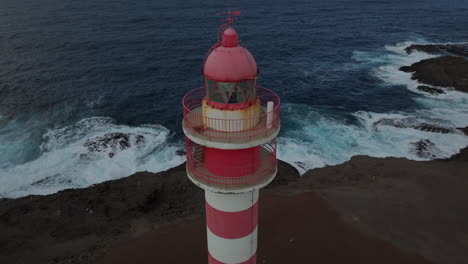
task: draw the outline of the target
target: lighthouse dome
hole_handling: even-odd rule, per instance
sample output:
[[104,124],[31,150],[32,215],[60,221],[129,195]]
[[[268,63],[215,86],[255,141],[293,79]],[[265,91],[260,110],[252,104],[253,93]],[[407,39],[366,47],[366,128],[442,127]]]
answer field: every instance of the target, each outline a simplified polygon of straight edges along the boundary
[[254,57],[247,49],[239,45],[238,44],[238,34],[233,28],[229,27],[223,33],[221,45],[212,50],[207,57],[204,64],[203,72],[206,77],[213,80],[225,82],[232,82],[239,81],[254,77],[257,75],[258,71]]

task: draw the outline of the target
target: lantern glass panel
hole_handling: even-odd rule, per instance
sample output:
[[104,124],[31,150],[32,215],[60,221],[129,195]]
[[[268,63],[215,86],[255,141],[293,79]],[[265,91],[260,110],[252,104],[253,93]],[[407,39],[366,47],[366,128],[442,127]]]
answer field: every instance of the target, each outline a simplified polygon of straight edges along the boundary
[[250,101],[256,97],[256,79],[252,79],[239,82],[217,82],[206,78],[205,82],[206,92],[208,99],[215,102],[222,103],[242,103]]
[[239,82],[239,85],[237,86],[237,90],[235,94],[236,98],[239,103],[246,102],[250,101],[256,97],[256,88],[255,90],[256,84],[256,79],[251,79],[245,81]]

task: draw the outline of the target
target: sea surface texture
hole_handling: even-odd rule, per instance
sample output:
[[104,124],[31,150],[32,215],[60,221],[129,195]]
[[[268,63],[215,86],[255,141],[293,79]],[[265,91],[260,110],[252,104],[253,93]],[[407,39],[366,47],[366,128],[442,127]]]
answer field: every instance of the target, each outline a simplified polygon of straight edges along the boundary
[[[201,69],[204,56],[209,47],[215,43],[220,17],[218,13],[226,11],[228,6],[242,9],[242,15],[235,25],[242,42],[254,54],[260,69],[259,84],[277,92],[282,98],[282,129],[278,142],[278,156],[303,172],[309,169],[346,162],[354,155],[390,156],[421,160],[449,157],[468,145],[468,138],[460,132],[436,133],[413,129],[421,123],[451,129],[468,126],[468,94],[453,91],[436,96],[417,91],[417,82],[397,69],[435,55],[417,52],[408,55],[403,49],[411,44],[468,42],[468,1],[432,1],[414,0],[374,1],[344,0],[314,1],[237,1],[233,2],[180,0],[164,1],[142,0],[135,1],[113,0],[1,0],[0,7],[0,197],[17,197],[32,194],[48,194],[67,188],[78,188],[126,176],[141,170],[157,172],[184,162],[185,157],[175,153],[183,147],[181,99],[185,93],[202,85]],[[420,141],[427,143],[423,154],[418,147]]]

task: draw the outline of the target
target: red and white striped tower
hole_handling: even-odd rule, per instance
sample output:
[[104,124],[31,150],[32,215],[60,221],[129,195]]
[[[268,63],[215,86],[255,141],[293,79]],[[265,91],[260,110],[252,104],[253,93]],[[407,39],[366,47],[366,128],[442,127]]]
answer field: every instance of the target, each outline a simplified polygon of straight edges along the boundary
[[238,35],[232,27],[231,15],[236,13],[229,12],[227,22],[220,27],[218,35],[222,34],[222,38],[209,50],[205,58],[203,70],[204,80],[204,87],[190,91],[184,96],[183,103],[184,112],[183,129],[186,136],[187,162],[187,173],[190,180],[205,190],[207,232],[209,263],[247,264],[256,263],[258,208],[259,190],[272,181],[277,172],[276,155],[276,137],[280,128],[279,111],[280,101],[278,96],[270,90],[257,86],[258,69],[252,54],[245,48],[239,45]]

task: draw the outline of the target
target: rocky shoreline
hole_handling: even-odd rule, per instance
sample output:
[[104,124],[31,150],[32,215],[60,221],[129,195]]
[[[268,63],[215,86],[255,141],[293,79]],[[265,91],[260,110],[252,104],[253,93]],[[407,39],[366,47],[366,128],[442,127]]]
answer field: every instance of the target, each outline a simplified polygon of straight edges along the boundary
[[456,44],[448,45],[412,45],[404,50],[409,54],[418,51],[424,52],[435,55],[442,55],[439,57],[433,58],[420,61],[409,66],[404,66],[399,69],[404,72],[412,73],[412,79],[416,80],[426,85],[421,85],[416,89],[435,95],[446,93],[439,87],[452,88],[458,91],[468,93],[468,44]]
[[410,54],[416,51],[423,52],[436,55],[451,55],[464,57],[468,57],[468,43],[463,43],[465,44],[436,44],[418,45],[419,44],[412,45],[408,46],[410,47],[405,48],[405,51],[409,54]]
[[[403,158],[377,158],[365,156],[355,156],[343,164],[310,170],[301,176],[295,168],[279,160],[277,177],[262,193],[260,212],[259,250],[258,263],[303,263],[312,260],[324,263],[343,263],[355,258],[360,263],[468,263],[468,217],[466,189],[468,185],[468,147],[450,158],[427,161],[414,161]],[[16,199],[0,198],[0,263],[154,263],[155,258],[162,263],[206,263],[206,253],[203,191],[187,179],[185,168],[184,164],[158,173],[139,172],[125,178],[101,183],[82,189],[70,189],[46,196],[29,196]],[[450,45],[414,45],[407,48],[406,53],[420,51],[443,56],[400,67],[402,71],[412,73],[412,78],[422,83],[418,90],[435,95],[446,93],[448,87],[468,93],[468,44]],[[111,158],[118,152],[144,142],[145,138],[134,134],[110,133],[102,137],[87,141],[84,146],[86,151],[79,158],[86,159],[103,152]],[[376,130],[381,126],[392,126],[398,128],[409,128],[432,133],[468,133],[468,128],[449,128],[403,119],[384,119],[377,120],[373,125]],[[411,150],[422,159],[436,158],[431,150],[436,147],[429,139],[410,143]],[[180,253],[180,246],[190,253]]]
[[[463,234],[468,234],[468,213],[466,209],[468,198],[465,194],[468,180],[465,174],[468,167],[468,147],[448,160],[413,161],[402,158],[378,158],[358,156],[343,164],[308,171],[301,177],[291,165],[280,161],[277,178],[262,192],[267,198],[274,194],[291,195],[312,192],[322,197],[328,210],[336,211],[345,222],[348,227],[368,234],[375,239],[389,242],[401,250],[418,254],[435,263],[460,263],[468,261],[466,238]],[[168,225],[183,225],[187,219],[203,218],[203,192],[188,180],[185,173],[185,164],[167,171],[158,173],[140,172],[126,178],[102,183],[83,189],[71,189],[47,196],[31,196],[15,199],[0,199],[0,263],[99,263],[116,246]],[[340,248],[334,253],[339,254]]]

